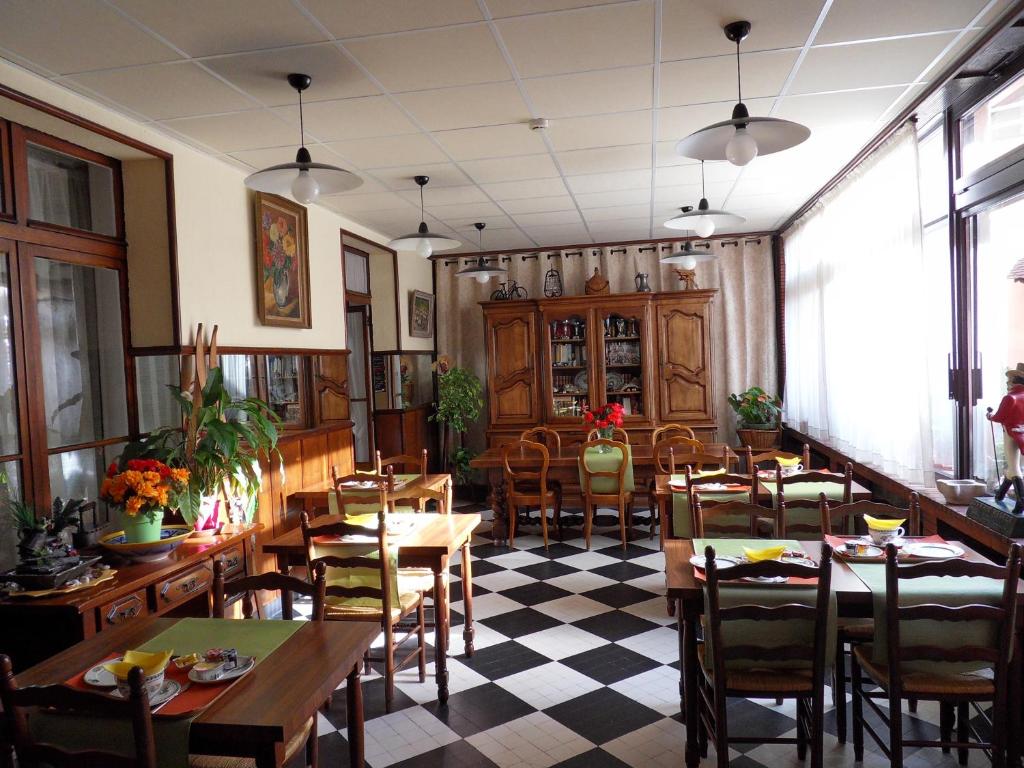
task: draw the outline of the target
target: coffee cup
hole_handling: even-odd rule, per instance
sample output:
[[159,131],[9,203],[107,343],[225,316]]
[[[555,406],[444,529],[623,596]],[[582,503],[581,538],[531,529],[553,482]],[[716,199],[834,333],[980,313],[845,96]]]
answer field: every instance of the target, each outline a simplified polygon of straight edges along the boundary
[[875,544],[883,546],[889,543],[903,538],[905,531],[903,527],[899,527],[894,529],[877,529],[869,527],[868,531],[871,539]]
[[803,471],[804,468],[801,462],[797,464],[790,466],[782,466],[782,475],[792,475]]

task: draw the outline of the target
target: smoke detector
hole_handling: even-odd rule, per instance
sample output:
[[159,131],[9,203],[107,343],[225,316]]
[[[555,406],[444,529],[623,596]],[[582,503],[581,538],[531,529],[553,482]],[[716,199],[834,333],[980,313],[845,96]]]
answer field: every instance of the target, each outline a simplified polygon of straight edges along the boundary
[[531,130],[543,130],[549,128],[549,120],[546,118],[537,118],[529,120],[529,126]]

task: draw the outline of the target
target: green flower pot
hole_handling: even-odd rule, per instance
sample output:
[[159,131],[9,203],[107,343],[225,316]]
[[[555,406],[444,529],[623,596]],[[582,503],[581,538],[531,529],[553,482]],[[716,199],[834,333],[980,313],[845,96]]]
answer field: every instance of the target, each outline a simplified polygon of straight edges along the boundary
[[119,514],[119,523],[124,533],[126,543],[145,543],[160,541],[163,516],[162,512],[141,512],[133,517],[121,510]]

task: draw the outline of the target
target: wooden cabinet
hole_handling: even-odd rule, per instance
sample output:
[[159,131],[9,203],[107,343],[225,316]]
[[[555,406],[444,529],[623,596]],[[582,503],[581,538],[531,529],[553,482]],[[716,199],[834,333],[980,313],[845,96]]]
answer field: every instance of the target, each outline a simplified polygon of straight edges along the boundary
[[710,335],[714,290],[698,290],[663,293],[569,297],[531,301],[483,302],[488,369],[487,390],[489,405],[488,441],[492,446],[516,437],[519,431],[542,423],[563,431],[563,445],[581,436],[581,420],[584,406],[597,407],[611,401],[623,404],[626,426],[634,442],[646,442],[652,430],[664,423],[684,423],[694,428],[699,438],[712,442],[717,436],[713,398],[712,355]]

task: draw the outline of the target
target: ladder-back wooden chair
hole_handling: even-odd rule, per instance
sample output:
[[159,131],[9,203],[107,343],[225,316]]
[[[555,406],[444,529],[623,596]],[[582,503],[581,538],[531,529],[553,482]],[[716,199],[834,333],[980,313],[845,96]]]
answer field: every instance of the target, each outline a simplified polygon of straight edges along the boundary
[[281,611],[281,618],[288,621],[294,618],[293,592],[311,598],[313,603],[312,620],[319,620],[323,613],[324,589],[326,584],[322,568],[314,572],[314,579],[312,583],[308,581],[273,571],[225,581],[226,564],[223,558],[218,558],[214,563],[214,577],[212,587],[212,610],[211,614],[213,618],[226,618],[226,609],[236,595],[241,595],[243,618],[261,618],[259,601],[254,599],[255,593],[263,591],[276,591],[280,593]]
[[[651,445],[654,446],[660,441],[670,437],[681,436],[699,442],[696,438],[694,431],[688,426],[674,423],[661,426],[653,430],[651,434]],[[704,448],[702,444],[701,450]]]
[[[548,450],[550,458],[561,458],[563,449],[561,436],[556,430],[542,426],[537,426],[523,431],[520,435],[520,440],[542,443]],[[548,487],[556,492],[561,500],[563,497],[563,488],[561,480],[551,477],[549,472]]]
[[[548,486],[548,474],[550,459],[547,447],[542,443],[522,440],[504,444],[501,450],[503,470],[506,489],[506,502],[509,513],[509,546],[513,548],[520,510],[525,508],[528,518],[530,508],[539,508],[540,522],[545,549],[549,547],[548,520],[548,508],[552,508],[555,525],[561,540],[561,494]],[[514,468],[510,459],[518,462]],[[523,462],[527,462],[528,468],[523,466]]]
[[[752,474],[759,469],[767,468],[773,470],[781,466],[787,465],[779,462],[780,457],[785,462],[796,462],[802,464],[803,470],[807,471],[811,470],[810,461],[810,446],[805,443],[801,454],[778,450],[772,450],[761,452],[755,454],[750,446],[746,446],[743,452],[745,459],[745,471]],[[762,468],[762,464],[769,465]]]
[[706,507],[698,495],[694,505],[693,532],[694,538],[712,537],[719,538],[757,538],[759,522],[768,515],[773,515],[772,511],[748,501],[738,500],[720,502]]
[[[757,492],[756,479],[746,475],[734,474],[727,471],[708,474],[699,474],[692,469],[691,464],[683,467],[686,480],[686,494],[694,532],[696,529],[698,515],[696,504],[700,504],[705,512],[721,504],[736,501],[755,505]],[[704,486],[716,484],[745,486],[748,490],[739,493],[708,490],[703,490]],[[761,507],[761,517],[766,519],[768,510]]]
[[[627,471],[630,467],[631,454],[627,443],[604,439],[589,440],[581,445],[579,451],[579,462],[584,509],[584,533],[587,549],[591,547],[591,535],[593,520],[598,505],[612,506],[617,510],[623,551],[627,548],[628,530],[632,525],[631,509],[633,502],[633,491],[627,478]],[[615,466],[608,469],[594,469],[591,464],[596,455],[606,456],[609,454],[597,454],[596,450],[604,445],[613,451],[619,451],[619,456]],[[589,463],[587,454],[590,449],[596,449]]]
[[[784,473],[780,466],[776,469],[775,492],[775,506],[778,512],[777,520],[779,524],[778,537],[783,538],[788,537],[810,539],[820,539],[824,536],[821,524],[819,497],[821,493],[843,504],[849,504],[852,500],[852,463],[847,463],[844,473],[839,475],[819,470],[814,470],[792,473]],[[828,490],[815,492],[811,495],[797,487],[803,484],[825,484]],[[795,516],[790,515],[795,510],[814,510],[803,515]]]
[[426,475],[428,467],[428,449],[423,449],[419,455],[400,454],[384,458],[378,449],[375,453],[375,470],[378,475],[385,475],[387,467],[398,468],[402,471],[398,473]]

